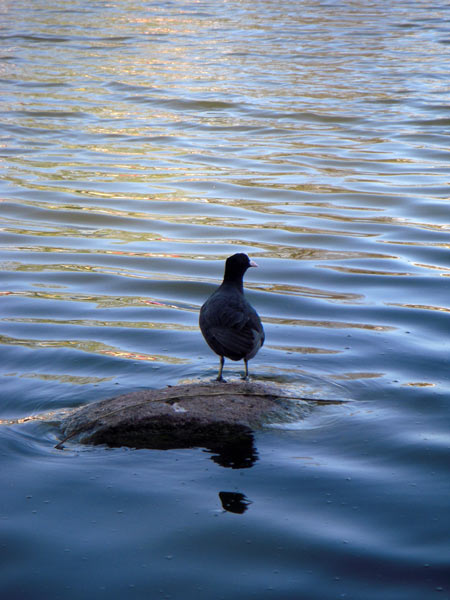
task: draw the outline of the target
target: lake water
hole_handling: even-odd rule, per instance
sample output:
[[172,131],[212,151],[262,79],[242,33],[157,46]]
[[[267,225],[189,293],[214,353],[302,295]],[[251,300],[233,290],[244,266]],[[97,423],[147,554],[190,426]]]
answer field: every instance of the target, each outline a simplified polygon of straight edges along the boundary
[[[3,0],[0,4],[1,171],[0,204],[0,449],[2,472],[0,511],[0,592],[7,600],[151,599],[416,600],[449,599],[449,561],[450,105],[450,17],[447,6],[429,2],[248,0],[84,1]],[[79,406],[124,392],[215,378],[219,359],[206,347],[197,325],[199,307],[222,278],[224,259],[237,251],[247,252],[260,265],[246,274],[247,295],[265,322],[266,344],[249,366],[254,381],[275,381],[305,396],[347,401],[340,404],[311,404],[300,421],[255,432],[252,467],[227,469],[206,449],[162,450],[107,449],[68,442],[62,451],[54,447],[61,437],[54,422],[36,419],[7,425],[8,421]],[[226,361],[225,375],[232,379],[242,374],[243,364]]]

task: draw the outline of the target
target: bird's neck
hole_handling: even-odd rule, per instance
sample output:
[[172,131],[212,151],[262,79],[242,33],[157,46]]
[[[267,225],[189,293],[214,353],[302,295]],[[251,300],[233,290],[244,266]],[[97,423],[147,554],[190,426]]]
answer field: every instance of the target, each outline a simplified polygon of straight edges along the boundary
[[238,288],[237,289],[243,292],[243,280],[242,276],[232,276],[225,274],[222,286],[227,287],[231,287],[234,289]]

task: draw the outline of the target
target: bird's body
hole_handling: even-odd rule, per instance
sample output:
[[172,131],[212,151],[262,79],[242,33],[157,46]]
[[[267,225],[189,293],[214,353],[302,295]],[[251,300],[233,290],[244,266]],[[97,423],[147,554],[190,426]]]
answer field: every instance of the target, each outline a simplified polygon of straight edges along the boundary
[[204,338],[213,351],[220,355],[220,367],[217,380],[222,381],[222,371],[225,357],[235,361],[244,359],[245,365],[245,378],[248,378],[248,360],[254,357],[265,341],[264,330],[258,314],[245,298],[243,288],[243,276],[248,267],[258,266],[251,261],[246,254],[238,253],[228,258],[226,262],[224,278],[222,283],[201,307],[199,323]]

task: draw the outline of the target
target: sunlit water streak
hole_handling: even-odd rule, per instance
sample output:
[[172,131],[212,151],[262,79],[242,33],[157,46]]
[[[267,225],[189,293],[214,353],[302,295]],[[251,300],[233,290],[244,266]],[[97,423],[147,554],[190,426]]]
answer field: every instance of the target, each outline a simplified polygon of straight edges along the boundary
[[[0,172],[0,407],[4,488],[2,504],[2,595],[9,598],[203,598],[414,599],[447,598],[448,491],[449,287],[450,26],[447,8],[420,2],[237,2],[86,2],[79,0],[54,5],[6,0],[0,4]],[[238,249],[249,253],[261,266],[246,275],[247,294],[263,319],[268,341],[249,366],[255,380],[275,381],[312,397],[349,400],[341,405],[311,407],[301,422],[259,432],[254,440],[259,458],[252,469],[223,469],[200,449],[167,452],[95,449],[69,445],[64,452],[54,450],[58,432],[52,420],[28,420],[28,416],[65,409],[130,390],[213,378],[218,362],[203,342],[197,324],[199,306],[222,278],[223,260]],[[223,508],[221,492],[235,492],[241,514]],[[243,366],[227,362],[227,374],[237,376]]]

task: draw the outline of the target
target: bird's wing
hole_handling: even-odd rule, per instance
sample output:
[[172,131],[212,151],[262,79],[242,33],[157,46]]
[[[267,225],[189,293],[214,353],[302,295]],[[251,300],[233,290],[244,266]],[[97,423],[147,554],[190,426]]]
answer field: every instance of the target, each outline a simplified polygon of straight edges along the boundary
[[256,332],[248,327],[240,329],[235,329],[216,327],[212,327],[210,330],[210,334],[214,339],[214,345],[219,354],[226,356],[234,360],[239,360],[247,356],[253,349],[255,345],[255,336]]
[[249,314],[248,306],[243,307],[242,303],[236,304],[232,302],[224,308],[222,304],[220,311],[211,311],[207,336],[210,340],[208,342],[218,354],[224,355],[234,360],[239,360],[251,354],[254,355],[261,346],[264,340],[264,333],[258,316],[252,309]]

